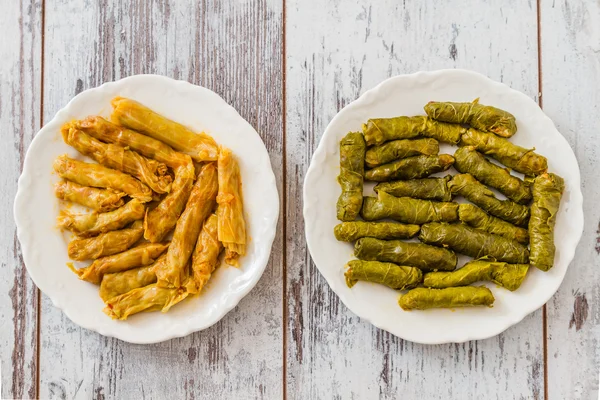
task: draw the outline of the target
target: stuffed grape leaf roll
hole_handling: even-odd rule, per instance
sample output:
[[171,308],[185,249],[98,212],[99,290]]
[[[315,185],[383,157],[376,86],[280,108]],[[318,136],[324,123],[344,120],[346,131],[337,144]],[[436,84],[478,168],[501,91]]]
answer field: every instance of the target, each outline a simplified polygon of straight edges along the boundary
[[55,191],[56,197],[62,200],[73,202],[92,209],[99,212],[111,211],[124,205],[124,201],[122,198],[126,195],[125,193],[108,189],[102,189],[80,185],[70,181],[65,180],[58,182],[55,186]]
[[436,202],[428,200],[415,199],[407,197],[402,197],[398,198],[390,195],[380,190],[377,197],[365,197],[361,213],[364,220],[370,221],[390,218],[403,223],[420,225],[429,222],[449,222],[458,220],[458,203],[450,202]]
[[480,229],[489,233],[502,236],[509,239],[513,239],[518,242],[527,245],[529,242],[529,234],[527,229],[521,228],[499,218],[497,218],[488,214],[477,206],[470,204],[460,204],[458,212],[460,220],[473,228]]
[[448,183],[452,177],[449,175],[441,178],[428,178],[408,180],[404,180],[377,183],[373,190],[378,193],[381,191],[396,197],[410,197],[420,199],[448,202],[452,200],[452,195],[448,187]]
[[91,259],[96,259],[102,257],[111,255],[122,252],[128,249],[141,238],[144,230],[142,220],[137,220],[129,228],[103,233],[95,237],[82,239],[78,238],[71,241],[68,245],[68,257],[74,260],[81,261]]
[[388,141],[404,139],[412,139],[420,137],[426,137],[435,139],[441,142],[456,144],[460,141],[461,135],[467,130],[459,125],[446,123],[433,120],[424,116],[416,116],[412,117],[400,116],[391,118],[369,119],[367,123],[363,125],[363,132],[368,146],[379,145]]
[[397,179],[404,180],[417,179],[426,177],[432,174],[448,170],[454,163],[454,158],[446,154],[432,156],[427,156],[423,155],[410,157],[378,166],[365,172],[365,180],[372,181],[383,182]]
[[354,221],[350,222],[344,222],[334,227],[334,235],[338,241],[352,242],[363,237],[371,237],[381,239],[408,239],[416,236],[420,229],[419,225],[396,223],[398,222],[373,222]]
[[366,147],[363,135],[358,132],[350,132],[340,141],[340,173],[337,179],[341,187],[342,192],[336,204],[337,214],[337,219],[343,221],[354,221],[359,214],[363,199],[363,185],[364,163]]
[[396,140],[380,145],[369,148],[366,152],[365,157],[365,163],[370,168],[385,164],[395,160],[420,155],[437,155],[439,151],[439,143],[434,139],[416,139],[414,140]]
[[348,287],[353,287],[359,280],[381,284],[396,290],[402,290],[416,287],[422,280],[423,275],[420,269],[408,266],[401,266],[391,263],[385,262],[371,261],[353,260],[348,262],[345,277]]
[[491,291],[484,286],[480,287],[467,286],[465,287],[452,287],[443,289],[421,288],[415,288],[399,298],[399,305],[404,310],[422,310],[434,308],[451,308],[477,306],[492,306],[495,300]]

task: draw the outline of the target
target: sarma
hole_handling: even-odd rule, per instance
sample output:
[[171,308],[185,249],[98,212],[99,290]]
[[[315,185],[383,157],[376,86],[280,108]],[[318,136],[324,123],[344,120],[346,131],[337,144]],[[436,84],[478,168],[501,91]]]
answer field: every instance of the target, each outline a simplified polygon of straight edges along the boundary
[[441,288],[467,286],[473,283],[481,281],[489,281],[501,286],[511,291],[518,289],[521,285],[525,278],[530,264],[511,264],[485,259],[481,259],[467,263],[461,268],[451,272],[433,272],[425,274],[423,285],[427,287],[436,288]]
[[408,117],[402,116],[400,117],[388,118],[370,119],[362,127],[365,140],[368,146],[378,145],[388,141],[402,139],[410,139],[419,137],[424,128],[426,117],[422,116]]
[[167,312],[171,307],[185,299],[190,294],[183,288],[169,288],[161,287],[156,283],[135,289],[108,300],[103,311],[109,316],[114,319],[125,320],[130,316],[137,313],[155,311]]
[[146,286],[155,283],[157,279],[154,269],[158,262],[164,262],[165,255],[164,253],[152,264],[120,272],[105,274],[102,279],[100,286],[100,296],[103,300],[105,302],[117,296],[128,292],[132,290]]
[[459,124],[468,124],[477,129],[484,131],[492,132],[501,137],[509,137],[513,136],[517,129],[515,117],[511,114],[503,110],[490,106],[486,106],[479,103],[479,99],[475,99],[472,103],[430,102],[424,107],[425,111],[430,118],[436,120]]
[[111,102],[114,109],[111,118],[126,127],[143,133],[189,155],[196,161],[213,161],[217,160],[218,154],[218,149],[216,143],[213,138],[204,133],[195,133],[184,126],[165,117],[155,112],[136,101],[121,97],[116,97]]
[[481,208],[485,211],[494,216],[519,226],[526,226],[529,219],[529,207],[518,204],[509,200],[500,200],[493,195],[495,194],[469,174],[459,174],[454,176],[448,185],[452,193],[460,195]]
[[509,239],[513,239],[525,245],[529,243],[529,234],[527,229],[521,228],[499,218],[490,215],[475,205],[469,204],[460,204],[458,212],[461,221],[474,228],[480,229],[493,234],[502,236]]
[[565,186],[563,178],[553,173],[545,173],[536,178],[533,185],[533,201],[531,207],[531,216],[529,224],[531,253],[530,260],[530,264],[543,271],[547,271],[553,266],[555,257],[554,228],[561,199]]
[[361,260],[372,261],[391,262],[396,264],[416,267],[424,271],[447,270],[454,270],[457,263],[457,257],[455,253],[446,249],[419,243],[411,243],[398,240],[394,240],[386,241],[368,237],[360,239],[356,242],[354,252],[356,257]]
[[402,181],[381,182],[374,187],[374,191],[378,193],[381,191],[397,197],[410,197],[420,199],[448,202],[452,200],[452,195],[447,185],[452,176],[448,175],[442,178],[427,178]]
[[472,228],[464,224],[429,223],[421,226],[419,238],[423,243],[440,246],[447,247],[459,253],[475,258],[487,256],[491,257],[499,261],[503,261],[511,263],[527,263],[529,260],[529,251],[525,246],[513,240]]
[[81,261],[90,259],[94,259],[119,253],[128,249],[142,237],[143,231],[143,224],[141,220],[137,220],[129,228],[103,233],[95,237],[82,239],[74,239],[68,245],[68,257],[74,260]]
[[365,158],[366,165],[370,168],[385,164],[395,160],[420,155],[437,155],[439,151],[439,143],[434,139],[416,139],[414,140],[396,140],[380,145],[372,147],[366,151]]
[[487,288],[483,286],[479,287],[468,286],[464,287],[452,287],[443,289],[421,288],[415,288],[399,298],[399,305],[404,310],[414,310],[412,309],[423,310],[433,308],[451,308],[477,306],[492,306],[495,300],[491,291]]
[[351,222],[344,222],[335,226],[334,233],[337,240],[341,241],[352,242],[363,237],[371,237],[381,239],[407,239],[416,236],[420,229],[419,225],[396,223],[398,222],[373,222],[353,221]]
[[363,135],[359,132],[350,132],[340,141],[340,173],[337,179],[341,187],[342,192],[337,202],[337,219],[343,221],[351,221],[355,220],[360,210],[362,204],[364,165],[366,147]]
[[204,223],[194,250],[192,257],[192,271],[197,293],[202,290],[219,264],[219,255],[223,247],[221,243],[218,239],[218,218],[216,214],[212,214]]
[[402,197],[398,198],[390,195],[386,192],[380,191],[377,197],[365,197],[361,213],[364,220],[369,221],[390,218],[405,223],[418,225],[429,222],[439,221],[449,222],[458,220],[458,203],[450,202],[440,202]]
[[59,181],[55,186],[55,193],[57,197],[63,200],[80,204],[99,212],[111,211],[124,205],[124,200],[121,198],[125,196],[125,193],[108,189],[101,189],[87,186],[83,186],[67,180]]
[[402,290],[416,287],[422,280],[423,275],[420,269],[408,266],[401,266],[391,263],[385,262],[371,261],[353,260],[348,262],[345,277],[347,285],[351,288],[359,281],[366,281],[384,285],[396,290]]
[[460,146],[473,146],[478,151],[495,159],[504,165],[518,172],[528,175],[539,175],[545,172],[548,167],[546,158],[534,152],[534,149],[526,149],[515,144],[506,139],[490,134],[473,129],[469,129],[466,133],[462,135]]
[[423,132],[421,134],[426,137],[433,138],[439,141],[455,145],[459,143],[461,136],[467,129],[460,125],[442,122],[427,118],[426,119]]
[[424,178],[432,174],[448,170],[454,163],[454,158],[446,154],[440,154],[442,155],[428,156],[423,155],[410,157],[378,166],[365,172],[365,180],[381,182],[398,179],[404,180]]
[[468,173],[484,184],[498,190],[508,198],[520,204],[528,204],[532,197],[530,187],[520,179],[510,174],[507,170],[496,165],[488,161],[484,156],[479,153],[471,146],[459,148],[454,155],[456,161],[454,166],[460,173]]

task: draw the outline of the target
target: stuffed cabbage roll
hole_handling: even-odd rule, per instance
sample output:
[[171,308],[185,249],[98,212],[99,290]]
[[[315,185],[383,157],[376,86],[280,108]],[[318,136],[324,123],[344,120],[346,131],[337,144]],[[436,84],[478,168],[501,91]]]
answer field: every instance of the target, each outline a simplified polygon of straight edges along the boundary
[[422,280],[423,275],[420,269],[414,267],[404,266],[400,266],[392,263],[373,261],[352,260],[348,262],[345,277],[347,285],[351,288],[359,281],[366,281],[384,285],[396,290],[402,290],[416,287]]
[[490,106],[479,104],[479,99],[476,99],[470,103],[436,102],[430,102],[424,107],[425,111],[429,117],[436,120],[459,124],[468,124],[477,129],[484,131],[492,132],[501,137],[509,137],[513,136],[517,129],[515,116],[503,110]]
[[83,239],[74,239],[68,245],[68,257],[74,260],[81,261],[90,259],[94,259],[115,254],[120,253],[128,249],[132,246],[142,237],[143,231],[143,222],[140,220],[134,222],[129,228],[103,233],[95,237]]
[[341,241],[352,242],[363,237],[372,237],[380,239],[408,239],[414,237],[419,231],[420,225],[405,224],[393,222],[373,222],[353,221],[351,222],[344,222],[334,227],[334,234],[337,240]]
[[218,149],[216,143],[213,138],[204,133],[196,133],[178,123],[164,117],[141,104],[133,100],[121,97],[116,97],[111,102],[114,109],[111,118],[126,127],[143,133],[153,138],[163,142],[177,150],[187,154],[197,161],[213,161],[217,160],[218,154]]
[[238,164],[230,150],[222,147],[220,153],[218,163],[218,193],[217,200],[218,206],[217,210],[218,224],[218,238],[225,248],[225,261],[228,265],[239,266],[238,258],[246,254],[246,227],[244,219],[243,206],[243,199],[241,175]]
[[460,195],[490,214],[494,216],[519,226],[525,226],[529,219],[529,208],[523,205],[518,204],[509,200],[501,200],[497,199],[493,192],[486,187],[469,174],[459,174],[454,176],[448,185],[452,193]]
[[548,167],[546,158],[534,152],[534,149],[526,149],[500,137],[473,129],[469,129],[466,133],[462,135],[460,146],[472,146],[478,151],[495,159],[504,165],[518,172],[528,175],[539,175],[545,172]]
[[555,257],[554,228],[561,199],[565,186],[563,178],[553,173],[545,173],[536,178],[533,185],[533,201],[531,207],[531,217],[529,222],[530,242],[531,249],[530,264],[543,271],[547,271],[553,266]]
[[477,306],[492,306],[495,300],[491,291],[487,288],[483,286],[479,287],[468,286],[464,287],[452,287],[443,289],[421,288],[415,288],[399,298],[399,305],[404,310],[422,310],[434,308],[451,308]]
[[133,199],[127,203],[122,207],[110,212],[102,213],[78,214],[73,214],[65,210],[62,211],[57,218],[57,226],[62,229],[66,229],[71,231],[82,237],[88,237],[115,230],[122,228],[132,222],[143,219],[146,210],[144,205],[137,199]]
[[219,264],[219,255],[223,247],[221,243],[218,239],[218,218],[216,214],[212,214],[204,223],[194,250],[192,258],[192,272],[197,291],[200,292],[204,287]]
[[436,288],[441,288],[465,286],[481,281],[489,281],[501,286],[513,292],[520,287],[526,276],[530,264],[511,264],[485,259],[481,259],[467,263],[461,268],[451,272],[433,272],[425,274],[423,285],[427,287]]
[[204,221],[208,217],[215,207],[218,188],[217,168],[214,163],[208,163],[203,166],[193,187],[185,208],[176,225],[170,247],[167,252],[166,260],[156,268],[159,286],[179,288],[189,276],[187,266]]
[[442,178],[427,178],[402,181],[380,182],[374,188],[375,193],[384,192],[396,197],[410,197],[420,199],[448,202],[452,200],[452,195],[448,187],[448,183],[452,177],[448,175]]
[[513,239],[518,242],[527,245],[529,242],[529,234],[527,230],[516,226],[499,218],[497,218],[488,214],[477,206],[470,204],[460,204],[458,212],[461,221],[474,228],[483,230],[492,234],[499,235],[509,239]]
[[106,144],[95,139],[68,123],[62,126],[61,132],[65,143],[73,147],[82,154],[91,158],[100,164],[123,172],[132,176],[138,179],[150,188],[157,193],[166,193],[170,191],[172,178],[168,175],[166,175],[167,169],[166,165],[157,161],[146,158],[133,151],[127,149],[119,145],[111,144]]
[[343,221],[351,221],[355,220],[360,210],[362,204],[364,165],[365,154],[366,148],[363,136],[358,132],[350,132],[340,141],[340,173],[337,179],[342,189],[342,192],[337,202],[337,219]]
[[459,148],[454,155],[456,161],[454,166],[460,173],[468,173],[484,184],[491,187],[495,188],[508,198],[520,204],[528,204],[532,197],[530,187],[520,179],[510,174],[507,170],[496,165],[488,161],[484,156],[479,153],[471,146]]
[[357,258],[362,260],[371,261],[391,262],[396,264],[416,267],[424,271],[447,270],[454,270],[457,263],[457,257],[455,253],[446,249],[419,243],[413,243],[396,240],[386,241],[368,237],[359,239],[355,245],[354,253]]
[[366,165],[370,168],[385,164],[395,160],[420,155],[437,155],[439,151],[439,143],[434,139],[416,139],[414,140],[396,140],[380,145],[372,147],[366,151],[365,158]]
[[126,194],[143,202],[148,202],[152,200],[152,190],[140,181],[125,173],[96,164],[87,163],[69,158],[67,155],[62,155],[55,160],[53,166],[58,175],[67,180],[72,181],[80,185],[104,188],[109,188]]
[[448,170],[454,164],[454,158],[446,153],[438,156],[416,156],[398,160],[390,163],[381,165],[365,172],[365,180],[381,182],[398,179],[403,180],[417,179],[426,177],[432,174]]
[[120,272],[104,274],[100,286],[100,296],[104,302],[106,302],[119,295],[129,292],[129,291],[156,283],[157,279],[154,269],[158,262],[164,262],[165,255],[164,253],[152,264]]
[[99,285],[104,274],[120,272],[128,270],[133,268],[152,264],[169,246],[169,243],[145,243],[124,252],[100,258],[96,260],[87,267],[76,269],[72,267],[73,272],[77,274],[80,279]]
[[175,226],[188,200],[195,177],[195,169],[190,157],[186,155],[188,162],[176,168],[175,175],[171,191],[168,195],[164,197],[156,207],[148,211],[144,221],[144,235],[145,239],[151,242],[160,242]]
[[380,191],[377,198],[373,197],[365,197],[361,213],[362,218],[367,221],[377,220],[389,218],[405,223],[418,225],[429,222],[438,221],[450,222],[458,220],[458,203],[450,202],[436,202],[428,200],[415,199],[407,197],[398,198],[390,195],[385,192]]
[[171,168],[175,169],[190,162],[190,157],[180,152],[175,151],[172,147],[166,144],[161,141],[113,123],[99,116],[90,116],[83,120],[75,121],[72,124],[92,137],[104,142],[115,144],[134,150],[144,156],[155,160],[166,165]]
[[59,182],[55,185],[55,195],[59,199],[76,203],[92,209],[99,212],[111,211],[124,205],[124,200],[121,198],[125,196],[125,193],[107,189],[101,189],[87,186],[83,186],[73,182],[64,180]]
[[419,238],[423,243],[440,246],[447,247],[459,253],[475,258],[480,258],[486,256],[491,257],[499,261],[503,261],[511,263],[529,263],[529,251],[525,246],[513,240],[472,228],[464,224],[427,223],[421,226]]
[[129,291],[116,297],[112,298],[106,302],[106,306],[103,311],[113,319],[125,320],[130,316],[137,313],[155,311],[167,312],[171,307],[185,299],[190,294],[183,288],[169,288],[161,287],[155,283]]

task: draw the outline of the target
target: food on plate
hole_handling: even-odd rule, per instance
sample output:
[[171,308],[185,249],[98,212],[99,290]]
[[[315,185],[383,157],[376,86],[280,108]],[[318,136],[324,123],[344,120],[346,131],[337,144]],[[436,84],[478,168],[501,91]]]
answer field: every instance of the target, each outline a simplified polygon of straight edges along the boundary
[[70,259],[81,261],[98,258],[111,255],[125,251],[135,244],[142,236],[144,230],[142,220],[137,220],[128,228],[102,233],[95,237],[87,238],[77,238],[68,243],[68,254]]
[[460,204],[458,211],[459,218],[461,221],[474,228],[480,229],[489,233],[502,236],[509,239],[513,239],[518,242],[527,245],[529,242],[529,234],[527,229],[521,228],[501,219],[488,214],[480,208],[471,204]]
[[510,199],[520,204],[528,204],[532,198],[530,186],[520,179],[510,174],[507,170],[496,165],[490,162],[481,154],[476,151],[474,147],[470,146],[465,147],[460,147],[454,154],[455,161],[454,166],[460,173],[468,173],[481,182],[486,185],[496,189]]
[[166,165],[155,160],[149,159],[133,151],[127,149],[119,145],[103,143],[68,123],[62,127],[61,131],[65,143],[73,147],[82,154],[91,158],[100,164],[113,169],[119,170],[136,178],[145,184],[156,193],[166,193],[170,191],[172,178],[168,175],[165,175],[167,171]]
[[373,261],[390,262],[401,265],[417,267],[423,271],[448,270],[454,270],[457,263],[457,257],[455,253],[447,249],[442,248],[420,243],[412,243],[399,240],[392,240],[388,241],[366,237],[358,240],[355,245],[354,253],[357,258],[366,261]]
[[61,211],[57,219],[57,226],[62,229],[66,229],[71,231],[82,237],[88,237],[116,230],[122,228],[132,222],[143,219],[146,209],[144,205],[138,199],[133,199],[123,206],[113,211],[102,213],[80,214],[74,214],[65,210]]
[[396,140],[372,147],[367,150],[365,156],[365,164],[370,168],[385,164],[395,160],[420,155],[436,155],[439,151],[439,145],[438,140],[426,138],[427,139],[403,140]]
[[408,197],[402,197],[398,198],[390,195],[386,192],[380,191],[377,197],[365,197],[360,215],[367,221],[377,220],[389,218],[405,223],[412,224],[423,224],[428,222],[439,221],[449,222],[458,220],[458,203],[450,202],[438,202],[427,200],[415,199]]
[[424,178],[432,174],[448,170],[454,163],[454,157],[445,154],[429,156],[424,155],[405,158],[386,164],[381,165],[366,171],[364,176],[365,180],[381,182],[399,179],[404,180]]
[[472,146],[478,151],[495,159],[504,165],[518,172],[528,175],[539,175],[545,172],[548,167],[546,158],[534,152],[534,149],[528,149],[518,146],[506,139],[487,133],[473,129],[469,129],[461,138],[460,146]]
[[495,300],[491,291],[485,287],[479,287],[468,286],[464,287],[453,287],[441,289],[425,288],[416,288],[411,290],[399,298],[399,306],[404,310],[423,310],[433,308],[450,308],[480,306],[492,306]]
[[194,250],[192,257],[192,274],[198,293],[202,290],[219,264],[219,256],[223,247],[222,243],[218,239],[218,218],[216,214],[212,214],[204,223]]
[[422,280],[423,275],[420,269],[408,266],[401,266],[387,262],[353,260],[348,262],[345,277],[348,287],[352,287],[359,281],[364,281],[376,283],[384,285],[396,290],[401,290],[416,287]]
[[433,120],[424,116],[416,116],[412,117],[400,116],[401,117],[371,119],[365,124],[363,124],[363,133],[368,146],[379,145],[388,141],[403,139],[412,139],[420,137],[426,137],[435,139],[441,142],[456,144],[460,141],[461,135],[467,130],[459,125],[446,123]]
[[187,154],[197,161],[216,161],[218,156],[218,148],[216,143],[213,138],[204,133],[196,133],[182,125],[167,118],[155,112],[138,102],[131,99],[120,97],[116,97],[111,102],[114,109],[110,118],[126,127],[144,134],[165,143],[175,149]]
[[465,224],[429,223],[421,226],[419,236],[419,240],[427,244],[439,246],[447,247],[459,253],[475,258],[479,258],[487,256],[491,257],[499,261],[503,261],[511,263],[529,263],[529,252],[527,247],[513,240],[500,236],[491,234],[484,231],[472,228]]
[[92,209],[99,212],[111,211],[124,205],[123,197],[127,194],[123,192],[80,185],[74,182],[65,180],[58,182],[55,186],[55,195],[59,199],[76,203]]
[[203,166],[193,187],[185,208],[176,224],[171,243],[164,263],[159,264],[155,270],[158,280],[157,284],[162,287],[169,287],[176,288],[181,287],[189,276],[188,263],[197,241],[204,220],[208,217],[215,207],[218,188],[217,168],[214,163],[208,163]]
[[167,254],[163,252],[152,264],[119,272],[104,274],[100,286],[99,294],[103,301],[107,301],[119,295],[129,292],[129,291],[156,283],[157,279],[156,274],[154,270],[158,263],[163,262]]
[[565,186],[563,178],[553,173],[545,173],[535,178],[533,185],[533,201],[531,207],[531,217],[529,222],[530,242],[531,251],[530,260],[530,264],[543,271],[547,271],[553,266],[555,256],[554,233],[554,228],[561,199]]
[[520,287],[526,276],[530,264],[509,264],[505,262],[499,262],[492,259],[481,259],[472,261],[466,264],[461,268],[451,272],[431,272],[424,275],[423,285],[427,287],[436,288],[441,288],[467,286],[480,281],[489,281],[501,286],[511,291],[515,291]]
[[505,111],[492,106],[483,105],[479,103],[479,99],[475,99],[472,103],[440,102],[430,101],[424,108],[428,116],[432,119],[451,123],[462,124],[468,124],[474,128],[488,132],[492,132],[497,135],[503,137],[510,137],[514,135],[517,129],[516,120],[513,115]]
[[125,320],[130,316],[137,313],[155,311],[167,312],[171,307],[185,299],[190,294],[183,287],[175,288],[170,288],[162,287],[155,283],[143,287],[137,288],[106,301],[106,306],[103,311],[109,316],[114,319]]
[[343,221],[352,221],[356,219],[360,210],[362,204],[364,165],[366,147],[363,135],[359,132],[350,132],[340,141],[340,173],[337,179],[342,191],[337,203],[337,219]]
[[363,237],[371,237],[381,239],[408,239],[416,236],[420,229],[419,225],[396,223],[398,222],[373,222],[353,221],[351,222],[342,222],[334,227],[334,234],[337,240],[349,242],[353,242]]
[[87,267],[76,269],[70,265],[71,270],[78,275],[80,279],[99,285],[104,274],[120,272],[134,268],[151,264],[169,247],[169,243],[144,243],[136,247],[130,249],[124,252],[104,257],[97,259]]
[[448,187],[448,183],[452,177],[448,175],[442,178],[429,178],[383,182],[376,184],[374,188],[375,193],[384,192],[396,197],[410,197],[420,199],[448,202],[452,200],[452,195]]
[[148,202],[152,200],[152,190],[144,184],[132,176],[117,170],[105,167],[98,164],[93,164],[71,159],[66,155],[62,155],[55,160],[53,166],[58,175],[63,178],[83,186],[88,186],[100,188],[108,188],[125,193],[130,196],[142,202]]
[[454,176],[448,185],[452,193],[460,195],[490,214],[518,226],[526,226],[529,219],[530,212],[528,207],[509,200],[499,200],[492,191],[482,184],[469,174],[459,174]]

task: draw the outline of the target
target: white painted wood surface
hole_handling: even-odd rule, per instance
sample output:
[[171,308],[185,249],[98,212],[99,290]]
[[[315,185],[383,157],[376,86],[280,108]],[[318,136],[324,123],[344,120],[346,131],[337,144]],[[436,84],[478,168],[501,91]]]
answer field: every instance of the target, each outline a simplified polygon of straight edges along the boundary
[[[0,286],[0,355],[2,398],[263,398],[270,399],[389,398],[584,399],[597,398],[599,355],[597,264],[599,249],[595,178],[600,140],[597,118],[600,41],[600,6],[592,0],[568,0],[453,2],[394,1],[240,0],[93,2],[42,0],[3,2],[0,24],[14,34],[0,42],[0,127],[7,146],[0,148],[2,202],[0,240],[3,250]],[[400,340],[358,319],[342,305],[311,262],[305,246],[301,199],[303,178],[311,156],[326,125],[339,109],[388,76],[422,70],[459,67],[478,71],[536,98],[538,91],[538,57],[541,53],[543,106],[576,151],[582,172],[587,229],[563,286],[547,306],[547,338],[541,309],[496,338],[459,345],[422,346]],[[270,265],[256,288],[218,324],[203,332],[156,345],[139,346],[108,339],[75,326],[42,295],[38,313],[37,291],[22,266],[12,215],[12,202],[24,152],[41,122],[49,120],[76,92],[136,73],[158,73],[207,86],[225,98],[260,132],[268,147],[282,197],[282,215]],[[538,52],[538,4],[541,18],[541,47]],[[543,358],[547,342],[548,360]]]

